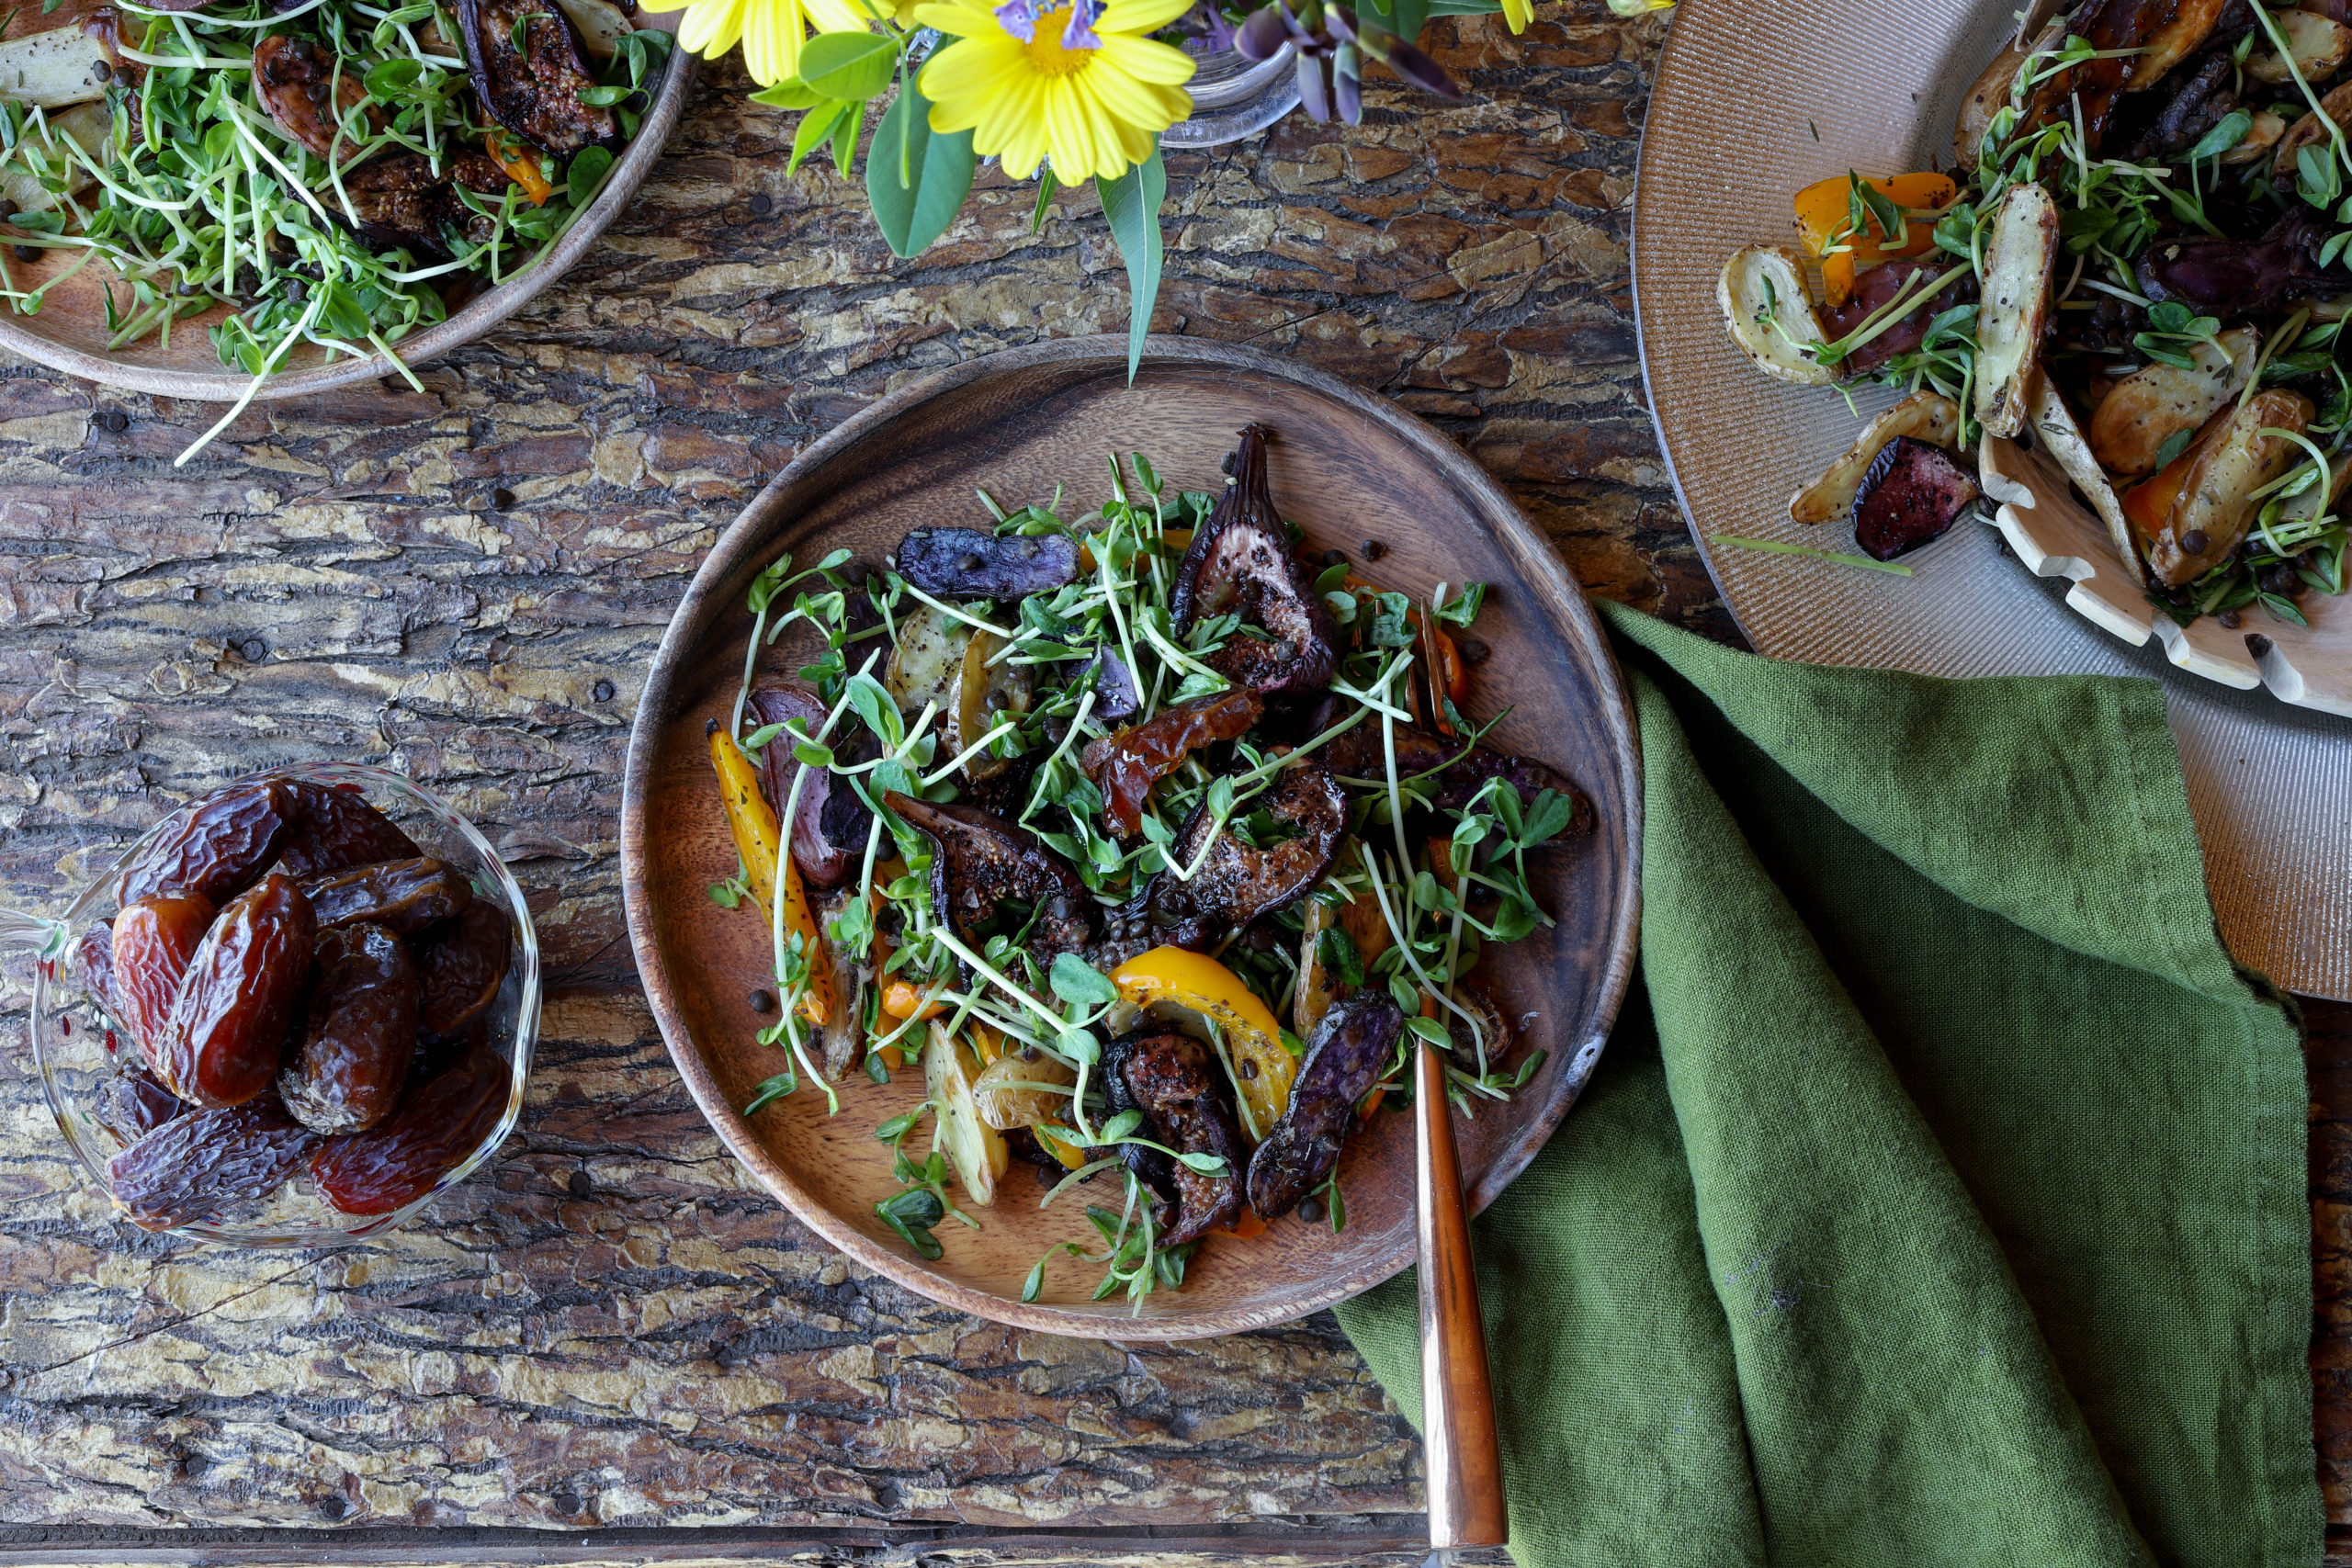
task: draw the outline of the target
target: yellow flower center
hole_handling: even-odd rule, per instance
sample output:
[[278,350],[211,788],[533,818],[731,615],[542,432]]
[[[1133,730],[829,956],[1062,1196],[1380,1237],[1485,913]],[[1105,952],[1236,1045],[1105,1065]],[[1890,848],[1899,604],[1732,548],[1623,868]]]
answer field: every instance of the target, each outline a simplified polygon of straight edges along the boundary
[[1069,50],[1062,45],[1062,34],[1068,19],[1066,13],[1058,10],[1039,15],[1035,26],[1033,40],[1024,47],[1029,60],[1039,73],[1050,77],[1063,76],[1082,69],[1096,51],[1091,49]]

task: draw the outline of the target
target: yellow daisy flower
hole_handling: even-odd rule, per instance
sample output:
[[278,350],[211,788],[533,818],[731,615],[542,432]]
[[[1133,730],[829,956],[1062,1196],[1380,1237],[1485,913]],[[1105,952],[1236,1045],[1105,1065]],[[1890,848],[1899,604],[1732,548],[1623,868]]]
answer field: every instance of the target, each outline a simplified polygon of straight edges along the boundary
[[[678,46],[708,59],[718,59],[741,41],[747,71],[763,87],[797,76],[802,44],[811,29],[820,32],[865,30],[870,14],[855,0],[688,0],[675,29]],[[646,8],[666,10],[670,7],[650,3]]]
[[933,131],[947,134],[972,129],[977,153],[999,156],[1008,174],[1025,179],[1048,157],[1057,179],[1070,184],[1095,175],[1114,179],[1149,156],[1155,135],[1191,113],[1191,96],[1182,88],[1196,66],[1182,51],[1147,37],[1189,10],[1193,0],[1005,0],[992,9],[977,0],[928,0],[915,8],[916,21],[955,37],[922,71],[920,88],[933,103],[928,120]]

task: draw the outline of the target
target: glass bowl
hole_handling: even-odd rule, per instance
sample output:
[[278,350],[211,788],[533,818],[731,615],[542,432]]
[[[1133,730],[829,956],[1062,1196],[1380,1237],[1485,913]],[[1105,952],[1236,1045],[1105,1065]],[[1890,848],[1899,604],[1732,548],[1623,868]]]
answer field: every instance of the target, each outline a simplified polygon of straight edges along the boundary
[[[539,1024],[541,992],[539,954],[533,923],[521,889],[482,835],[444,802],[395,772],[361,763],[291,764],[247,776],[356,786],[363,799],[393,820],[428,853],[450,862],[470,883],[477,897],[495,900],[508,914],[513,950],[509,969],[488,1016],[490,1046],[508,1061],[510,1077],[506,1105],[489,1134],[425,1194],[391,1213],[364,1216],[343,1214],[327,1204],[311,1181],[307,1162],[271,1199],[246,1208],[175,1227],[168,1233],[252,1247],[314,1247],[358,1240],[397,1228],[490,1159],[518,1120]],[[153,826],[82,891],[64,918],[54,921],[0,910],[0,941],[38,948],[31,1017],[32,1046],[46,1098],[66,1143],[101,1191],[109,1191],[107,1163],[131,1139],[114,1126],[108,1082],[139,1060],[130,1035],[87,987],[78,943],[91,924],[116,914],[115,874],[195,808],[193,802]]]

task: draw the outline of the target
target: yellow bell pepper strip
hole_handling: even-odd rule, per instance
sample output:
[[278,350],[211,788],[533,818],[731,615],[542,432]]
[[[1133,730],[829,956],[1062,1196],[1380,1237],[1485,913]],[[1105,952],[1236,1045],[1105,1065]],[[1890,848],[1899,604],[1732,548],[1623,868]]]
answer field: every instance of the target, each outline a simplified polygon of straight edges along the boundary
[[1081,1169],[1088,1162],[1084,1146],[1069,1129],[1054,1127],[1040,1123],[1032,1126],[1031,1131],[1046,1152],[1071,1171]]
[[808,987],[799,1002],[799,1012],[808,1022],[821,1026],[830,1016],[835,1001],[831,964],[814,911],[806,895],[797,864],[788,854],[780,857],[784,877],[784,917],[787,932],[800,933],[808,967]]
[[[1838,175],[1799,190],[1794,198],[1795,226],[1807,254],[1821,260],[1827,305],[1835,309],[1849,301],[1859,269],[1894,257],[1920,255],[1934,249],[1933,219],[1909,220],[1904,244],[1897,245],[1873,218],[1866,214],[1861,231],[1838,237],[1851,225],[1851,176]],[[1912,173],[1883,178],[1865,178],[1862,184],[1910,212],[1935,212],[1951,204],[1958,190],[1951,177],[1934,173]],[[1832,253],[1833,243],[1849,247]]]
[[1124,999],[1139,1008],[1164,1001],[1188,1010],[1215,1023],[1223,1034],[1255,1133],[1260,1138],[1271,1133],[1288,1106],[1296,1065],[1281,1040],[1279,1026],[1271,1011],[1229,969],[1205,955],[1169,945],[1151,949],[1118,966],[1110,976]]

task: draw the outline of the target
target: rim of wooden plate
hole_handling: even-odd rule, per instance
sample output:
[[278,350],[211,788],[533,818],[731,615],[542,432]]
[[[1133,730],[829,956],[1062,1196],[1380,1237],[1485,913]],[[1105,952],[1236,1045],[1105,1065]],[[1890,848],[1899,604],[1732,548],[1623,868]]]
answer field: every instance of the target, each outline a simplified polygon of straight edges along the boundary
[[[481,337],[514,315],[576,264],[635,196],[679,121],[695,73],[695,56],[673,46],[659,89],[639,129],[587,210],[524,274],[483,292],[440,323],[401,341],[401,363],[417,369]],[[87,352],[43,334],[38,324],[44,319],[0,312],[0,348],[36,363],[118,389],[201,401],[232,403],[244,396],[253,378],[242,373],[183,370]],[[252,394],[255,403],[323,392],[401,373],[390,359],[380,353],[274,374]],[[677,15],[642,16],[645,28],[673,33]]]
[[[678,1010],[647,907],[645,797],[676,672],[688,663],[687,636],[748,553],[763,547],[800,483],[872,434],[922,404],[995,375],[1088,359],[1125,367],[1129,344],[1124,335],[1102,334],[1037,343],[966,362],[899,389],[844,422],[800,453],[746,506],[710,550],[670,620],[638,705],[626,760],[621,821],[622,883],[627,919],[640,982],[675,1066],[703,1114],[732,1154],[765,1190],[837,1251],[931,1301],[1016,1328],[1111,1341],[1179,1341],[1270,1327],[1303,1318],[1385,1281],[1413,1262],[1412,1241],[1335,1271],[1328,1280],[1277,1306],[1238,1306],[1163,1317],[1108,1318],[1030,1303],[935,1274],[844,1222],[774,1159],[725,1095]],[[1642,761],[1628,689],[1597,616],[1547,540],[1496,481],[1451,439],[1415,415],[1343,381],[1252,348],[1154,334],[1147,339],[1143,361],[1204,363],[1253,371],[1340,402],[1392,433],[1481,500],[1498,525],[1500,539],[1524,564],[1519,583],[1545,591],[1560,606],[1559,630],[1577,642],[1605,681],[1605,707],[1624,824],[1623,887],[1609,923],[1609,953],[1589,1032],[1566,1046],[1572,1065],[1467,1194],[1473,1213],[1483,1211],[1532,1160],[1573,1107],[1620,1012],[1634,961],[1641,900]]]

